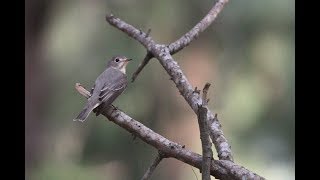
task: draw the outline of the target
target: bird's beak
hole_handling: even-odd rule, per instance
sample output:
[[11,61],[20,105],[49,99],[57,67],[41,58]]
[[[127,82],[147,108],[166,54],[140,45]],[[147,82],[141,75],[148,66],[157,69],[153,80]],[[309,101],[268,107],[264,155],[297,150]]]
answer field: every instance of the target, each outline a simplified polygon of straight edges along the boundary
[[128,62],[132,60],[131,57],[130,59],[126,59],[126,62]]

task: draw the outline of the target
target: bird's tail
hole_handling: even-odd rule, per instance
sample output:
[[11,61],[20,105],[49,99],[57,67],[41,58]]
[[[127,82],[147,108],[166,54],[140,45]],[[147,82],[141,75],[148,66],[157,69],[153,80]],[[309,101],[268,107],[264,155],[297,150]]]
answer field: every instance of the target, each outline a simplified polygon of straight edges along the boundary
[[84,122],[87,118],[94,108],[96,108],[99,104],[94,105],[96,106],[89,106],[87,105],[79,114],[74,120],[73,118],[73,121],[77,121]]

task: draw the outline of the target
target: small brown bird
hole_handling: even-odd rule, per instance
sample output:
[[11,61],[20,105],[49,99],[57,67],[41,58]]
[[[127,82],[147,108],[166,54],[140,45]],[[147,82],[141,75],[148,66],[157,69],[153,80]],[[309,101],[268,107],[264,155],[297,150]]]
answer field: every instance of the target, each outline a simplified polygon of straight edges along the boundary
[[111,104],[126,88],[128,83],[126,73],[126,67],[128,62],[133,59],[129,59],[124,56],[114,56],[108,63],[105,71],[100,74],[96,80],[94,85],[91,91],[91,96],[88,101],[84,108],[80,113],[73,121],[79,121],[84,122],[89,115],[94,109],[98,107],[96,115],[99,115],[102,109],[111,105]]

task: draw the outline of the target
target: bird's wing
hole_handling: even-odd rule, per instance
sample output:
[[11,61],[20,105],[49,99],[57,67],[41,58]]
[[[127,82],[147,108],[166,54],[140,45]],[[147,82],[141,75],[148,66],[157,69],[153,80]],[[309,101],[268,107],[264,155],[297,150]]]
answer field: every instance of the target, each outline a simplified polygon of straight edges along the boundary
[[113,76],[112,81],[108,82],[106,82],[102,88],[101,88],[99,96],[99,101],[103,102],[107,104],[111,104],[125,89],[127,85],[127,79],[125,75],[121,74],[119,75],[117,75]]

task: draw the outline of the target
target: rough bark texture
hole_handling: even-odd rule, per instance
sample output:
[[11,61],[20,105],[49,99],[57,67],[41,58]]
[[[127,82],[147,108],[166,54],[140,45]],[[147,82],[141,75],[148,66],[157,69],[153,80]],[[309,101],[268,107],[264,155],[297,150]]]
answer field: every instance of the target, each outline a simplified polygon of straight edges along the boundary
[[233,161],[233,155],[232,157],[231,147],[228,143],[226,138],[223,133],[220,122],[218,121],[217,114],[213,117],[214,118],[210,117],[209,120],[210,136],[216,149],[217,149],[218,156],[220,160],[226,160]]
[[[169,140],[145,126],[140,122],[135,120],[121,111],[113,108],[109,108],[108,110],[103,111],[103,115],[105,116],[111,121],[132,133],[148,144],[154,147],[160,151],[166,154],[166,156],[178,159],[179,160],[197,168],[200,170],[202,167],[202,156],[187,149],[184,146]],[[238,165],[237,165],[230,161],[222,160],[213,160],[211,164],[210,174],[217,178],[226,180],[235,179],[241,180],[246,179],[265,179]]]
[[[181,94],[192,109],[198,116],[199,122],[199,126],[201,130],[201,139],[203,143],[203,154],[205,159],[200,155],[193,152],[187,149],[183,146],[177,143],[173,142],[158,134],[118,109],[112,108],[106,109],[101,113],[111,121],[130,132],[141,139],[148,144],[152,146],[167,157],[175,158],[199,169],[203,169],[204,177],[209,180],[208,171],[210,169],[210,174],[219,179],[265,179],[245,168],[234,163],[230,147],[224,135],[216,115],[214,116],[207,106],[207,102],[206,98],[201,98],[199,92],[194,91],[191,85],[178,64],[171,55],[179,51],[191,43],[195,39],[210,25],[221,11],[228,0],[219,0],[202,20],[193,28],[179,39],[169,45],[158,44],[149,36],[150,30],[146,33],[112,15],[107,15],[106,19],[109,24],[122,31],[142,44],[146,48],[147,54],[143,61],[139,66],[133,77],[133,81],[152,57],[155,57],[166,71],[173,81]],[[210,137],[218,153],[219,160],[211,160],[212,154],[210,154],[211,146],[208,131],[210,132]],[[161,159],[156,159],[148,171],[146,176],[150,177],[154,169]],[[87,91],[77,83],[76,88],[84,96],[89,97],[90,93],[81,91]],[[204,88],[205,97],[208,88]]]
[[[170,49],[166,45],[156,44],[150,36],[140,30],[118,18],[117,18],[112,15],[108,15],[106,19],[111,25],[124,32],[131,37],[132,37],[141,43],[147,50],[150,53],[159,60],[160,63],[167,72],[178,89],[180,93],[185,99],[196,114],[198,111],[198,104],[202,104],[202,100],[198,93],[194,93],[192,85],[189,82],[178,64],[173,58],[170,53]],[[214,119],[213,113],[206,107],[208,113],[207,116],[208,120],[213,123],[210,126],[211,132],[211,137],[214,144],[217,149],[220,158],[225,160],[229,160],[233,161],[230,147],[221,129],[220,123]]]
[[[202,166],[202,156],[187,149],[184,146],[169,140],[159,134],[158,134],[138,121],[137,121],[120,110],[112,107],[103,110],[101,114],[107,117],[111,121],[134,135],[155,148],[159,151],[165,154],[166,157],[171,157],[179,160],[197,168],[200,170]],[[230,161],[220,160],[213,160],[211,163],[210,174],[217,178],[226,180],[233,179],[241,180],[244,179],[265,179],[251,172],[243,167],[237,165]],[[90,92],[85,89],[79,84],[77,82],[76,88],[79,93],[87,98],[90,97]]]
[[213,156],[211,148],[212,145],[210,141],[209,130],[207,120],[207,109],[204,107],[207,106],[207,93],[210,86],[210,85],[211,84],[207,83],[204,88],[203,91],[202,103],[198,108],[198,121],[200,133],[200,137],[202,146],[202,153],[203,157],[202,162],[203,160],[202,167],[202,180],[210,180],[210,171],[211,161]]
[[206,115],[207,113],[207,109],[203,107],[205,106],[200,105],[199,108],[198,117],[198,121],[200,132],[200,137],[202,144],[202,153],[203,157],[202,172],[202,179],[205,180],[210,180],[210,169],[211,161],[212,157],[211,144],[209,137],[209,132],[207,126],[207,122],[206,124],[207,119]]

